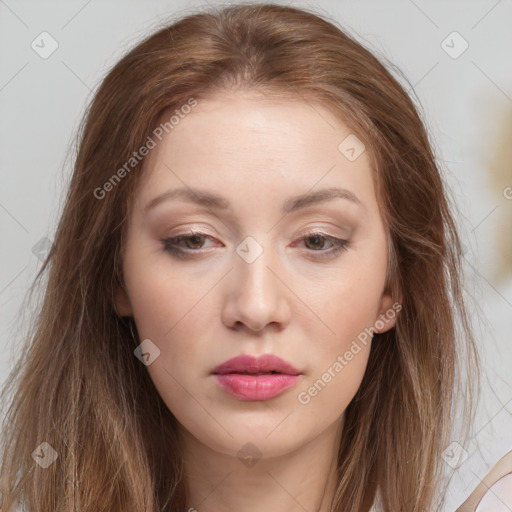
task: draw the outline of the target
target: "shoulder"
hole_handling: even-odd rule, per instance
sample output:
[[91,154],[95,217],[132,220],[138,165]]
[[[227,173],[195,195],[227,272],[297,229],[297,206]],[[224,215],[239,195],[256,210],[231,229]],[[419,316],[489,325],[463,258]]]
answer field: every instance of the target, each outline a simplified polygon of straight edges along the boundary
[[456,512],[508,512],[512,509],[512,450],[498,461],[464,503],[458,508]]

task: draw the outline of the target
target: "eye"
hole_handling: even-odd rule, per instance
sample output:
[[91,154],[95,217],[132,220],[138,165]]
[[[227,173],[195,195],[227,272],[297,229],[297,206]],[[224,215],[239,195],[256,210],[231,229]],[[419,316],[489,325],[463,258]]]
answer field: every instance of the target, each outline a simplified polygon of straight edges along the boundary
[[[190,256],[194,256],[194,254],[190,254],[205,248],[203,244],[207,240],[213,240],[213,237],[204,233],[198,232],[191,232],[183,234],[177,236],[164,239],[161,241],[164,245],[164,250],[175,256],[184,258]],[[185,246],[181,245],[183,242]]]
[[[321,258],[333,256],[348,248],[349,241],[318,232],[309,232],[299,240],[304,241],[305,246],[313,253],[318,253],[313,256]],[[321,247],[325,247],[325,242],[331,243],[327,249]]]
[[[192,231],[192,232],[182,234],[161,240],[164,246],[165,251],[178,258],[184,258],[198,256],[201,254],[201,250],[214,245],[204,247],[204,243],[209,240],[216,240],[212,237],[204,233]],[[318,232],[310,232],[301,237],[299,241],[303,242],[313,257],[318,258],[322,258],[333,257],[340,252],[347,249],[349,241]],[[327,248],[324,247],[326,242],[331,245]]]

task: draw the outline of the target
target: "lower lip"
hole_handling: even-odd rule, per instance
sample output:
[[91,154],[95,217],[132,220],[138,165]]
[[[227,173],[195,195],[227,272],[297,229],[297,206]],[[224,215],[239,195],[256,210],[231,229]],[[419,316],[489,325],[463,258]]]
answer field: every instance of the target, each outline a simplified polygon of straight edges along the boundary
[[242,400],[252,400],[254,401],[271,399],[279,395],[296,383],[300,375],[276,374],[253,375],[232,373],[230,374],[215,375],[217,381],[222,389],[228,393]]

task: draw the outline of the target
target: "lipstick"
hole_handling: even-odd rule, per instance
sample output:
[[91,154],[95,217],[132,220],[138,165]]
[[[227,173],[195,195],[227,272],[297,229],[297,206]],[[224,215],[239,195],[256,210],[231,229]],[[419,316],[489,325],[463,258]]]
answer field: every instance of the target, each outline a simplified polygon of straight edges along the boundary
[[265,354],[258,357],[247,355],[241,355],[228,360],[214,368],[212,372],[217,382],[224,391],[241,400],[256,401],[268,400],[276,397],[294,385],[300,377],[300,372],[288,362],[272,354]]

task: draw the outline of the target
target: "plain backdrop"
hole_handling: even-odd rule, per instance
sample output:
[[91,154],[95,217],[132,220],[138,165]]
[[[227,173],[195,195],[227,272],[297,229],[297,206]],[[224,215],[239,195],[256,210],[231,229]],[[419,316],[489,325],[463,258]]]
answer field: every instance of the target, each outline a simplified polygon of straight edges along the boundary
[[[394,1],[287,2],[292,5],[314,8],[337,21],[375,54],[394,63],[404,76],[400,79],[421,110],[458,208],[460,227],[466,249],[465,267],[478,345],[483,364],[483,378],[481,396],[471,439],[462,448],[459,468],[445,467],[452,476],[446,511],[454,510],[490,469],[512,446],[512,235],[512,69],[510,58],[512,43],[512,4],[511,0],[447,1],[406,0]],[[65,159],[86,105],[107,70],[140,39],[168,19],[184,15],[208,3],[177,1],[26,1],[0,0],[0,225],[2,232],[0,251],[0,381],[4,379],[16,358],[20,332],[20,304],[52,239],[73,162]]]

